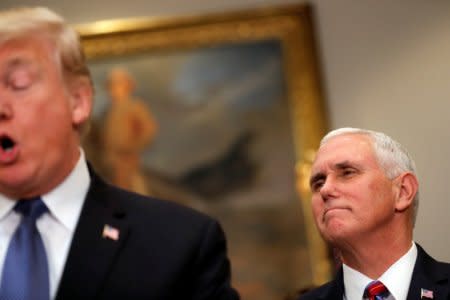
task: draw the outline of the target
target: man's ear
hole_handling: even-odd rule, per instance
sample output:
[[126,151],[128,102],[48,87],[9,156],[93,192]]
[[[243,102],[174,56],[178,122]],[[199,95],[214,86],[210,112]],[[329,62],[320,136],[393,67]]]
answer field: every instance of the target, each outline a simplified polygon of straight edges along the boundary
[[413,205],[413,201],[416,194],[418,190],[418,181],[415,175],[409,172],[405,172],[397,177],[395,180],[398,188],[398,196],[396,200],[395,207],[395,211],[403,211],[407,209]]
[[72,102],[72,124],[77,127],[79,126],[88,120],[91,113],[93,101],[93,89],[88,79],[84,78],[76,79],[75,82],[71,84],[70,90]]

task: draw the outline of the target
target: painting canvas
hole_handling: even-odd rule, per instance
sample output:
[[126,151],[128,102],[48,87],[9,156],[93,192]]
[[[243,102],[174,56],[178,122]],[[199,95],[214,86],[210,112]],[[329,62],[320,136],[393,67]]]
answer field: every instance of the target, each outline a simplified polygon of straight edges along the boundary
[[292,87],[286,65],[286,47],[279,38],[268,36],[256,39],[241,39],[197,45],[193,47],[169,47],[165,49],[144,48],[139,51],[127,51],[118,55],[102,55],[90,58],[90,67],[96,91],[91,130],[84,143],[87,156],[104,177],[115,184],[134,191],[192,207],[215,217],[221,222],[227,236],[229,254],[232,265],[233,284],[239,291],[243,299],[281,299],[296,290],[314,282],[314,262],[311,258],[311,247],[307,232],[309,223],[297,189],[295,167],[298,162],[298,144],[295,140],[296,132],[292,116]]

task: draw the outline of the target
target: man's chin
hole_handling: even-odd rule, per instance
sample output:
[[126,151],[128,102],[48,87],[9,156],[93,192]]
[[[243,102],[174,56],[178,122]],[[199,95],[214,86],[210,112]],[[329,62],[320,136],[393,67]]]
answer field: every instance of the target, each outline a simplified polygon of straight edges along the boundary
[[337,218],[330,218],[330,219],[323,223],[321,227],[322,236],[328,241],[330,242],[344,238],[345,238],[346,234],[346,228],[345,224],[341,219]]
[[0,170],[0,193],[12,198],[22,198],[28,196],[26,195],[32,192],[26,192],[31,190],[32,183],[36,180],[36,176],[28,172],[23,172],[25,171],[18,168],[11,167],[9,168],[5,168],[1,167]]

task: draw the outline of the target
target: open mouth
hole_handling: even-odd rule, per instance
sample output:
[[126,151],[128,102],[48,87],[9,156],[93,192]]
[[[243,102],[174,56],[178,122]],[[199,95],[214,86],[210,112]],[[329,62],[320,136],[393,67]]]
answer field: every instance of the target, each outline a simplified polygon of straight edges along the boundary
[[15,140],[10,137],[6,135],[0,135],[0,164],[4,165],[5,164],[10,164],[14,162],[18,159],[19,152],[19,148]]
[[0,146],[3,151],[8,152],[12,151],[15,145],[15,143],[10,137],[6,136],[2,136],[1,138],[0,136]]

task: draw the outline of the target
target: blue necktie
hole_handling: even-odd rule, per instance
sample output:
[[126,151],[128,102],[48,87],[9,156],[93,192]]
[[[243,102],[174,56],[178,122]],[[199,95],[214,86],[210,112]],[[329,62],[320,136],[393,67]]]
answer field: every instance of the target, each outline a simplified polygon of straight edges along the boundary
[[0,289],[0,300],[49,300],[49,280],[47,259],[43,242],[36,226],[36,221],[43,213],[47,211],[47,208],[40,198],[34,198],[32,199],[19,201],[13,209],[23,215],[20,224],[13,236],[9,245],[4,264]]

